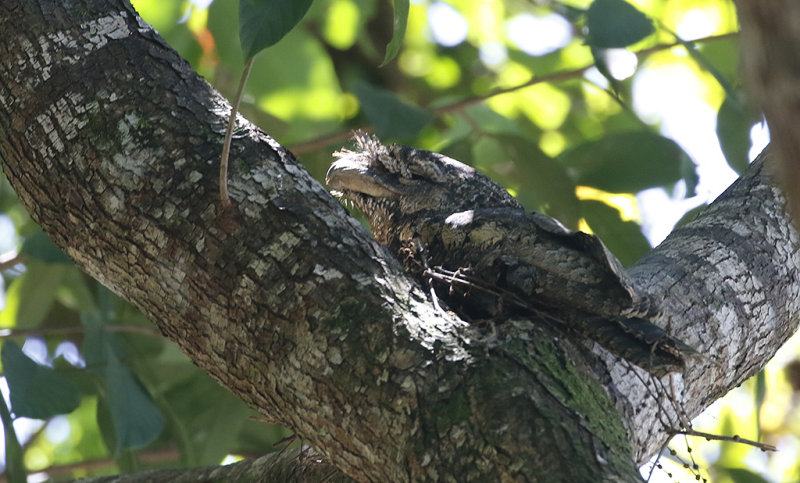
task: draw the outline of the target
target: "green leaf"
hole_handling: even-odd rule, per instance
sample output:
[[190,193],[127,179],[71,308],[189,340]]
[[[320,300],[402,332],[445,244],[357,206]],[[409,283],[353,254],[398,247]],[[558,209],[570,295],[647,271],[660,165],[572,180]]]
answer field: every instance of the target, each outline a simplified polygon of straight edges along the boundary
[[81,346],[81,352],[86,364],[86,369],[100,375],[104,374],[105,369],[111,360],[119,360],[125,355],[123,350],[118,341],[116,334],[104,330],[102,326],[104,321],[97,312],[85,312],[81,314],[81,322],[85,328],[83,340]]
[[645,15],[630,4],[622,0],[594,0],[587,12],[587,25],[589,33],[586,39],[587,44],[597,48],[620,48],[636,43],[654,32],[653,24]]
[[683,172],[691,161],[682,148],[673,141],[662,136],[647,132],[632,132],[610,135],[600,139],[582,144],[562,154],[561,161],[577,184],[595,187],[609,192],[622,193],[634,193],[651,187],[668,186],[683,178]]
[[409,12],[409,0],[394,0],[393,36],[387,47],[384,59],[380,66],[382,67],[396,57],[400,50],[406,29]]
[[96,420],[97,426],[104,444],[109,453],[115,454],[115,455],[119,453],[116,443],[116,438],[113,421],[108,403],[105,396],[101,394],[101,397],[98,397],[96,411]]
[[727,38],[721,38],[712,42],[688,42],[698,52],[702,54],[702,57],[697,57],[693,56],[696,60],[702,58],[703,62],[700,67],[707,69],[711,65],[710,73],[720,82],[728,95],[731,95],[730,86],[738,86],[733,88],[734,91],[741,90],[737,87],[741,85],[740,77],[741,75],[739,63],[740,41],[739,36]]
[[737,173],[741,174],[749,165],[748,153],[751,146],[750,133],[752,126],[760,120],[760,116],[739,96],[727,96],[718,111],[716,131],[721,148],[728,163]]
[[[195,437],[184,443],[191,445],[191,452],[194,456],[196,465],[216,464],[234,447],[242,426],[252,412],[243,402],[224,389],[207,375],[191,366],[189,375],[174,384],[164,395],[171,409],[171,427],[181,427],[187,434],[204,436],[201,438]],[[167,366],[186,374],[186,370],[181,371],[177,365]]]
[[240,0],[239,12],[240,24],[240,43],[246,58],[251,58],[263,49],[276,43],[284,37],[303,17],[310,7],[312,0]]
[[6,340],[2,347],[2,360],[4,374],[8,382],[12,409],[16,417],[27,417],[39,419],[47,419],[55,415],[68,413],[77,408],[80,402],[80,396],[78,391],[71,381],[54,369],[40,365],[28,357],[14,341]]
[[57,247],[47,235],[40,229],[26,239],[22,246],[20,253],[24,254],[31,258],[47,263],[52,263],[73,264],[72,259]]
[[[114,437],[114,444],[108,446],[115,453],[126,450],[140,448],[154,441],[161,433],[164,427],[164,418],[160,410],[153,402],[149,394],[143,387],[130,369],[120,363],[124,353],[116,335],[103,329],[104,318],[99,313],[82,313],[81,320],[86,327],[81,352],[85,359],[87,369],[100,376],[105,383],[106,391],[105,404],[114,430],[108,426],[108,419],[103,418],[104,414],[98,410],[98,420],[105,438],[109,438],[112,432]],[[100,298],[111,298],[109,291],[106,296]]]
[[58,288],[55,295],[57,301],[67,308],[77,312],[92,311],[97,311],[94,296],[87,284],[88,277],[77,269],[76,267],[72,266],[63,274],[62,283]]
[[360,103],[362,110],[369,121],[373,125],[379,137],[387,137],[405,139],[415,138],[423,128],[431,122],[432,118],[431,114],[420,108],[402,101],[394,94],[388,91],[374,87],[366,82],[359,81],[354,86],[354,92]]
[[591,200],[581,200],[581,206],[582,214],[593,231],[603,242],[608,248],[625,266],[629,266],[650,250],[650,246],[647,240],[641,232],[640,226],[634,222],[621,220],[618,210],[599,201]]
[[0,326],[6,327],[27,328],[39,327],[51,308],[57,288],[60,284],[64,273],[71,268],[61,264],[43,264],[39,262],[30,261],[26,266],[26,271],[11,283],[6,294],[6,305],[0,313]]
[[106,371],[106,379],[109,408],[114,426],[117,449],[134,449],[143,447],[154,441],[162,433],[164,426],[164,418],[159,409],[153,402],[148,392],[144,389],[131,371],[116,359],[112,357],[109,361]]
[[81,369],[75,367],[61,355],[52,361],[54,370],[73,384],[78,391],[83,396],[95,396],[98,392],[96,377],[88,371]]

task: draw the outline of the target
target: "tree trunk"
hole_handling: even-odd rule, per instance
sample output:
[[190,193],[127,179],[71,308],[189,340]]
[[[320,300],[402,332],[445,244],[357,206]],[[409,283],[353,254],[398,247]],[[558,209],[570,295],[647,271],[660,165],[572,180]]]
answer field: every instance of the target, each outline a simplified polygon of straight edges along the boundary
[[217,178],[222,136],[230,106],[142,21],[126,1],[4,1],[0,7],[0,161],[18,195],[35,220],[88,273],[138,307],[199,366],[272,421],[291,427],[354,480],[490,480],[636,481],[636,467],[661,447],[669,429],[679,429],[678,407],[691,417],[761,367],[797,326],[799,280],[796,234],[787,222],[782,195],[770,183],[766,163],[759,163],[694,223],[678,231],[630,271],[640,289],[655,297],[651,318],[703,354],[690,360],[684,373],[670,376],[677,393],[668,401],[660,382],[603,351],[530,320],[519,320],[478,328],[436,309],[399,266],[277,142],[241,118],[231,157],[230,190],[238,209],[220,213]]

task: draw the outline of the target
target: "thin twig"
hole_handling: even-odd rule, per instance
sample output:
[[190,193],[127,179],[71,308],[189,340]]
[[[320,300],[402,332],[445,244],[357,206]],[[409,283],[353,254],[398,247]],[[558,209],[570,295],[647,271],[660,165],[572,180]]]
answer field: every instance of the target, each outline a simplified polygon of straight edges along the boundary
[[[461,110],[472,105],[480,103],[499,95],[510,93],[541,83],[554,83],[576,78],[581,76],[595,64],[591,64],[574,70],[557,72],[539,77],[535,77],[530,80],[519,85],[498,89],[484,95],[472,97],[439,107],[427,109],[433,114],[439,116],[443,114]],[[353,130],[370,130],[369,126],[361,126],[329,134],[292,146],[288,149],[298,156],[326,146],[332,144],[349,139]],[[701,43],[738,37],[738,31],[724,34],[708,36],[690,41],[678,41],[658,45],[640,50],[634,53],[639,57],[647,56],[652,53],[670,49],[680,45]]]
[[646,483],[649,483],[653,475],[654,471],[659,465],[659,461],[664,451],[667,447],[670,441],[669,442],[669,438],[661,447],[654,462],[653,463],[650,469],[650,471],[646,480]]
[[233,104],[223,144],[220,167],[220,177],[219,181],[220,187],[220,197],[223,208],[228,208],[231,204],[227,187],[227,177],[229,156],[233,130],[236,123],[236,119],[246,82],[251,70],[255,57],[251,57],[246,64],[240,80],[237,92]]
[[768,444],[742,438],[737,435],[731,436],[718,435],[694,430],[692,429],[685,429],[683,430],[674,430],[670,431],[671,434],[676,435],[681,434],[689,436],[693,436],[702,437],[709,441],[713,440],[720,441],[736,442],[753,446],[765,451],[777,451],[777,448],[773,445]]

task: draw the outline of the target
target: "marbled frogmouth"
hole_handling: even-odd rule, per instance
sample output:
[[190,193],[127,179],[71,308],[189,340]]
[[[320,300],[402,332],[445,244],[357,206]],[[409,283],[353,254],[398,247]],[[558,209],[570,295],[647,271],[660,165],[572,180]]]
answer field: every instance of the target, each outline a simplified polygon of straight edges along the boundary
[[339,151],[327,174],[327,182],[339,196],[350,200],[367,218],[375,238],[403,261],[407,269],[423,283],[432,283],[449,308],[468,321],[497,320],[514,316],[532,315],[567,332],[597,342],[611,352],[659,376],[683,368],[685,355],[693,352],[690,347],[666,334],[664,330],[643,318],[649,309],[649,301],[634,288],[619,262],[596,237],[580,232],[571,232],[555,219],[536,212],[528,212],[501,186],[471,167],[440,154],[397,145],[383,146],[376,137],[356,132],[357,151]]

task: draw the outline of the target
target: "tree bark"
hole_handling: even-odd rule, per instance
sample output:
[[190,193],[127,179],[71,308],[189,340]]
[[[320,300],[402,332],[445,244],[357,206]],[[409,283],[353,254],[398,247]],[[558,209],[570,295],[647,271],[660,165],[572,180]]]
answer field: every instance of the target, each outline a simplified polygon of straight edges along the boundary
[[237,210],[221,213],[218,197],[218,162],[229,105],[144,23],[126,1],[7,1],[0,4],[0,159],[16,192],[33,217],[78,266],[142,310],[205,371],[270,419],[294,429],[346,474],[357,480],[491,480],[636,481],[636,464],[647,460],[679,425],[680,408],[690,417],[760,368],[797,326],[799,281],[796,234],[787,221],[783,199],[760,162],[693,224],[677,232],[630,271],[640,288],[660,300],[649,316],[704,355],[691,360],[684,373],[670,376],[676,392],[669,401],[662,390],[668,385],[584,342],[566,337],[534,320],[517,320],[491,327],[474,327],[436,308],[395,262],[277,142],[241,118],[231,157],[230,190]]

